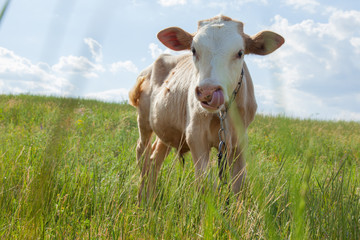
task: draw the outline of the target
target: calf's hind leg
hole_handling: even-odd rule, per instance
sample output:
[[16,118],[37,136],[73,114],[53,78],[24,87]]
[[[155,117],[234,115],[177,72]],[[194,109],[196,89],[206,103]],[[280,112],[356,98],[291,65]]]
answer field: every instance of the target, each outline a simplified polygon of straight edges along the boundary
[[153,132],[149,124],[147,124],[143,119],[142,120],[140,115],[138,116],[139,136],[139,137],[136,150],[136,156],[138,164],[141,170],[142,168],[143,170],[143,165],[147,162],[151,152],[151,137]]
[[[139,133],[139,137],[136,150],[136,156],[138,165],[141,171],[141,180],[143,183],[145,175],[147,173],[150,160],[151,148],[151,139],[153,131],[152,130],[148,121],[148,119],[144,118],[143,114],[139,111],[138,120]],[[142,183],[139,193],[139,200],[141,199],[141,195],[140,195],[143,185]]]

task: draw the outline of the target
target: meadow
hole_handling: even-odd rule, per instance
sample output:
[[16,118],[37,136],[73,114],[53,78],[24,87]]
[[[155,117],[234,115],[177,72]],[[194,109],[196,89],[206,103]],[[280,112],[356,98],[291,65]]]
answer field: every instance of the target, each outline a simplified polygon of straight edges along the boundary
[[[100,101],[21,95],[0,95],[0,239],[360,239],[360,122],[337,122],[293,119],[283,116],[268,116],[258,115],[248,130],[249,139],[246,152],[248,173],[245,185],[238,197],[225,186],[217,189],[211,184],[217,180],[216,152],[213,153],[211,166],[203,184],[195,180],[194,169],[190,154],[186,155],[184,166],[178,159],[174,151],[167,157],[159,176],[156,199],[138,205],[137,194],[139,186],[140,171],[136,161],[135,152],[138,135],[135,109],[127,104],[104,103]],[[199,183],[205,191],[199,191]]]

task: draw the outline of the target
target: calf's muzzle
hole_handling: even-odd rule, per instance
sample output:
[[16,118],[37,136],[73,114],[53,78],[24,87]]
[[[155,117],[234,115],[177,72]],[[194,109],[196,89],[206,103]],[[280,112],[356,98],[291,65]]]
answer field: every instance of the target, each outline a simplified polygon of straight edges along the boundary
[[200,101],[202,107],[210,111],[215,111],[219,109],[224,103],[224,96],[222,88],[220,86],[210,85],[205,85],[207,86],[196,87],[195,92],[196,90],[196,97],[198,101]]

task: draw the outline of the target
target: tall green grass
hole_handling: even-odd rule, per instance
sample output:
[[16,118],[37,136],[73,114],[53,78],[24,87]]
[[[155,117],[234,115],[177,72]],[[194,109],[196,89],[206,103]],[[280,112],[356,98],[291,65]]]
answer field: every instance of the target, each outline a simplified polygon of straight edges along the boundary
[[135,109],[126,104],[112,104],[88,100],[20,95],[16,96],[0,95],[0,239],[204,239],[360,239],[360,124],[355,122],[332,122],[292,119],[280,116],[274,117],[257,115],[249,130],[249,142],[247,152],[247,178],[245,186],[239,196],[234,196],[225,185],[220,190],[213,187],[213,182],[218,181],[214,150],[211,167],[200,192],[190,155],[186,155],[185,166],[180,165],[174,152],[167,158],[159,175],[156,200],[137,205],[137,197],[140,173],[135,157],[135,151],[138,134]]

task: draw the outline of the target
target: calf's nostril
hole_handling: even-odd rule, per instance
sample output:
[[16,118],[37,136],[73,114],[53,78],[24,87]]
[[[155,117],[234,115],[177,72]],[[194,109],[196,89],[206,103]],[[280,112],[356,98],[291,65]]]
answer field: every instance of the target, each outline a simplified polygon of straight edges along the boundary
[[196,87],[195,92],[196,90],[196,94],[198,97],[202,97],[200,96],[202,95],[200,90],[199,87]]
[[217,86],[209,86],[203,87],[197,86],[195,89],[195,93],[198,100],[204,102],[211,102],[214,96],[214,93],[222,92],[221,87]]

